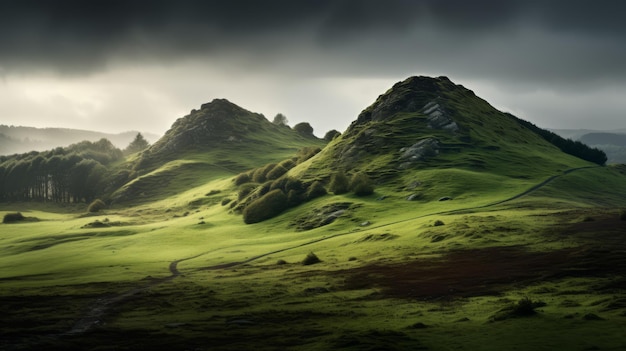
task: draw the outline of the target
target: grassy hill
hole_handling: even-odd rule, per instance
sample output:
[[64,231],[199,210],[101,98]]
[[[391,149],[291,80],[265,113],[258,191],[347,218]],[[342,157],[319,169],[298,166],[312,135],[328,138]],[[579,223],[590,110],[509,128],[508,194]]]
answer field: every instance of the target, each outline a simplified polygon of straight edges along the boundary
[[263,116],[246,110],[224,99],[217,99],[202,106],[200,110],[194,110],[188,115],[177,120],[162,138],[123,167],[132,169],[131,180],[116,191],[112,196],[113,202],[148,201],[169,196],[218,178],[231,176],[266,163],[277,162],[295,155],[298,150],[307,147],[323,147],[326,142],[311,135],[303,135],[286,126],[273,124]]
[[[181,120],[147,154],[135,156],[124,165],[138,175],[119,191],[128,198],[96,214],[86,214],[83,208],[36,203],[5,203],[0,206],[0,215],[20,211],[26,219],[18,223],[0,224],[0,294],[2,342],[12,350],[44,349],[113,349],[310,350],[421,350],[586,349],[618,350],[626,347],[623,331],[626,326],[624,239],[626,231],[626,167],[600,166],[567,154],[512,116],[501,113],[466,89],[443,78],[413,77],[396,85],[365,110],[346,131],[311,158],[302,158],[283,177],[327,186],[333,172],[365,173],[373,180],[374,194],[363,196],[330,193],[310,199],[260,223],[246,225],[231,205],[239,202],[244,186],[258,190],[279,180],[237,184],[236,179],[248,169],[295,158],[297,149],[322,142],[299,135],[224,101],[215,101]],[[206,139],[193,139],[195,125],[216,119],[228,125]],[[233,127],[245,125],[241,134],[224,133]],[[322,261],[309,265],[312,252]],[[168,145],[177,145],[175,155]]]

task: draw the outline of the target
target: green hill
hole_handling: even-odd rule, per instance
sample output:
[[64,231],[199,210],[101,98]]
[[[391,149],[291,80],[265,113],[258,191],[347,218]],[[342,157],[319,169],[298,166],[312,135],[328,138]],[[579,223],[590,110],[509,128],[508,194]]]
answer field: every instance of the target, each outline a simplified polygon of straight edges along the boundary
[[131,179],[113,194],[112,199],[118,202],[140,199],[144,201],[175,194],[205,183],[218,177],[231,176],[266,163],[277,162],[294,155],[299,149],[307,147],[322,147],[326,142],[311,135],[303,135],[286,126],[273,124],[262,115],[248,111],[224,99],[215,99],[211,103],[203,104],[200,110],[194,110],[188,115],[177,120],[161,139],[128,163],[125,167],[132,167],[132,171],[126,171]]
[[[497,110],[465,88],[444,78],[412,77],[397,84],[366,108],[343,134],[328,143],[271,122],[224,100],[216,100],[174,123],[171,130],[147,151],[107,163],[106,179],[113,183],[112,204],[94,213],[61,202],[3,201],[0,211],[7,223],[0,224],[0,302],[2,345],[14,350],[46,349],[65,350],[173,349],[254,350],[496,350],[525,349],[540,350],[625,349],[625,289],[626,167],[604,166],[580,158],[597,152],[555,137],[542,129]],[[10,159],[11,168],[29,169],[23,159]],[[97,145],[85,144],[79,150],[86,156]]]

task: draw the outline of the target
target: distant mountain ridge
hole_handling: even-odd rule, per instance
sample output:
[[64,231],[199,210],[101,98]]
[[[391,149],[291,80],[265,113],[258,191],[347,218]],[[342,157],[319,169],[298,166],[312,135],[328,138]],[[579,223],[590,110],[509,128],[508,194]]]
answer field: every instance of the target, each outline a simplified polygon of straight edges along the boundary
[[[14,126],[0,125],[0,155],[7,155],[24,153],[32,151],[42,151],[49,150],[59,147],[65,147],[85,140],[93,142],[105,138],[112,142],[115,146],[121,149],[125,148],[134,138],[138,132],[136,131],[130,131],[116,134],[85,130],[65,128],[40,128],[21,126]],[[159,136],[155,134],[142,132],[142,135],[151,143],[157,140]]]

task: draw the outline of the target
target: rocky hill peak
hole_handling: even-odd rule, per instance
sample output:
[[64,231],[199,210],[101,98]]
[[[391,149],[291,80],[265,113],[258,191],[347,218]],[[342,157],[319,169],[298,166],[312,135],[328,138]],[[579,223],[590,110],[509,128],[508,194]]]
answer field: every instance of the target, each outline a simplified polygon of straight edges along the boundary
[[460,90],[473,95],[473,93],[462,86],[453,83],[447,77],[443,76],[437,78],[421,76],[414,76],[397,83],[385,93],[379,96],[375,103],[364,110],[358,117],[356,124],[363,123],[370,121],[379,121],[384,120],[399,112],[409,112],[407,113],[421,112],[433,108],[432,112],[438,109],[441,113],[442,106],[436,104],[442,100],[442,96],[447,92]]

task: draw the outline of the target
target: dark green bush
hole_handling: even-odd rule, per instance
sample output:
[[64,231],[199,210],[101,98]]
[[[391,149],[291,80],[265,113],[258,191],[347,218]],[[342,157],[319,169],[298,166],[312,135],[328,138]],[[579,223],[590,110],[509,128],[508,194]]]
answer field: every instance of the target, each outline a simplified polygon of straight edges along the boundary
[[222,198],[221,205],[224,206],[231,202],[232,200],[229,198],[224,198],[223,200]]
[[247,205],[243,212],[243,216],[245,224],[251,224],[260,222],[273,217],[279,214],[287,208],[287,197],[279,188],[271,191]]
[[307,200],[311,200],[316,198],[327,194],[327,192],[323,185],[320,181],[314,181],[308,188],[306,194],[306,196]]
[[328,131],[325,135],[323,139],[326,141],[330,142],[331,141],[335,138],[341,135],[342,134],[338,131],[333,129],[333,130]]
[[349,191],[350,183],[348,178],[344,172],[336,172],[332,174],[329,186],[329,190],[336,195],[347,193]]
[[256,189],[257,185],[252,183],[246,183],[241,186],[238,193],[238,200],[240,201],[244,199],[246,197],[253,191]]
[[304,201],[303,196],[300,192],[293,190],[289,190],[287,198],[288,204],[290,207],[294,207],[300,204]]
[[318,263],[322,262],[321,261],[313,252],[311,252],[303,259],[302,264],[303,265],[310,265]]
[[288,170],[292,169],[296,165],[295,161],[291,159],[287,159],[287,160],[282,161],[278,164]]
[[26,218],[19,212],[15,213],[8,213],[4,215],[3,219],[3,223],[7,224],[8,223],[15,223],[21,221],[22,221]]
[[276,165],[275,163],[271,163],[259,168],[255,169],[253,174],[252,176],[252,180],[257,183],[262,183],[268,180],[267,175]]
[[294,124],[293,130],[304,136],[314,136],[313,133],[314,130],[310,124],[306,122],[302,122],[295,125]]
[[275,166],[267,173],[266,178],[269,180],[273,180],[277,179],[286,173],[288,170],[284,167],[279,164]]
[[350,182],[350,189],[355,195],[360,196],[365,196],[373,194],[374,188],[371,180],[366,174],[362,172],[358,172],[353,175]]
[[440,220],[436,220],[434,223],[434,226],[443,226],[444,224],[444,222]]
[[317,147],[304,147],[298,151],[297,156],[298,157],[297,162],[299,164],[309,159],[314,156],[321,151],[321,148]]
[[234,181],[237,186],[250,182],[252,179],[251,174],[248,172],[244,172],[246,173],[241,173],[236,177]]
[[103,209],[106,208],[106,204],[100,199],[97,199],[90,203],[90,204],[88,207],[88,212],[92,213],[97,212],[98,212]]

